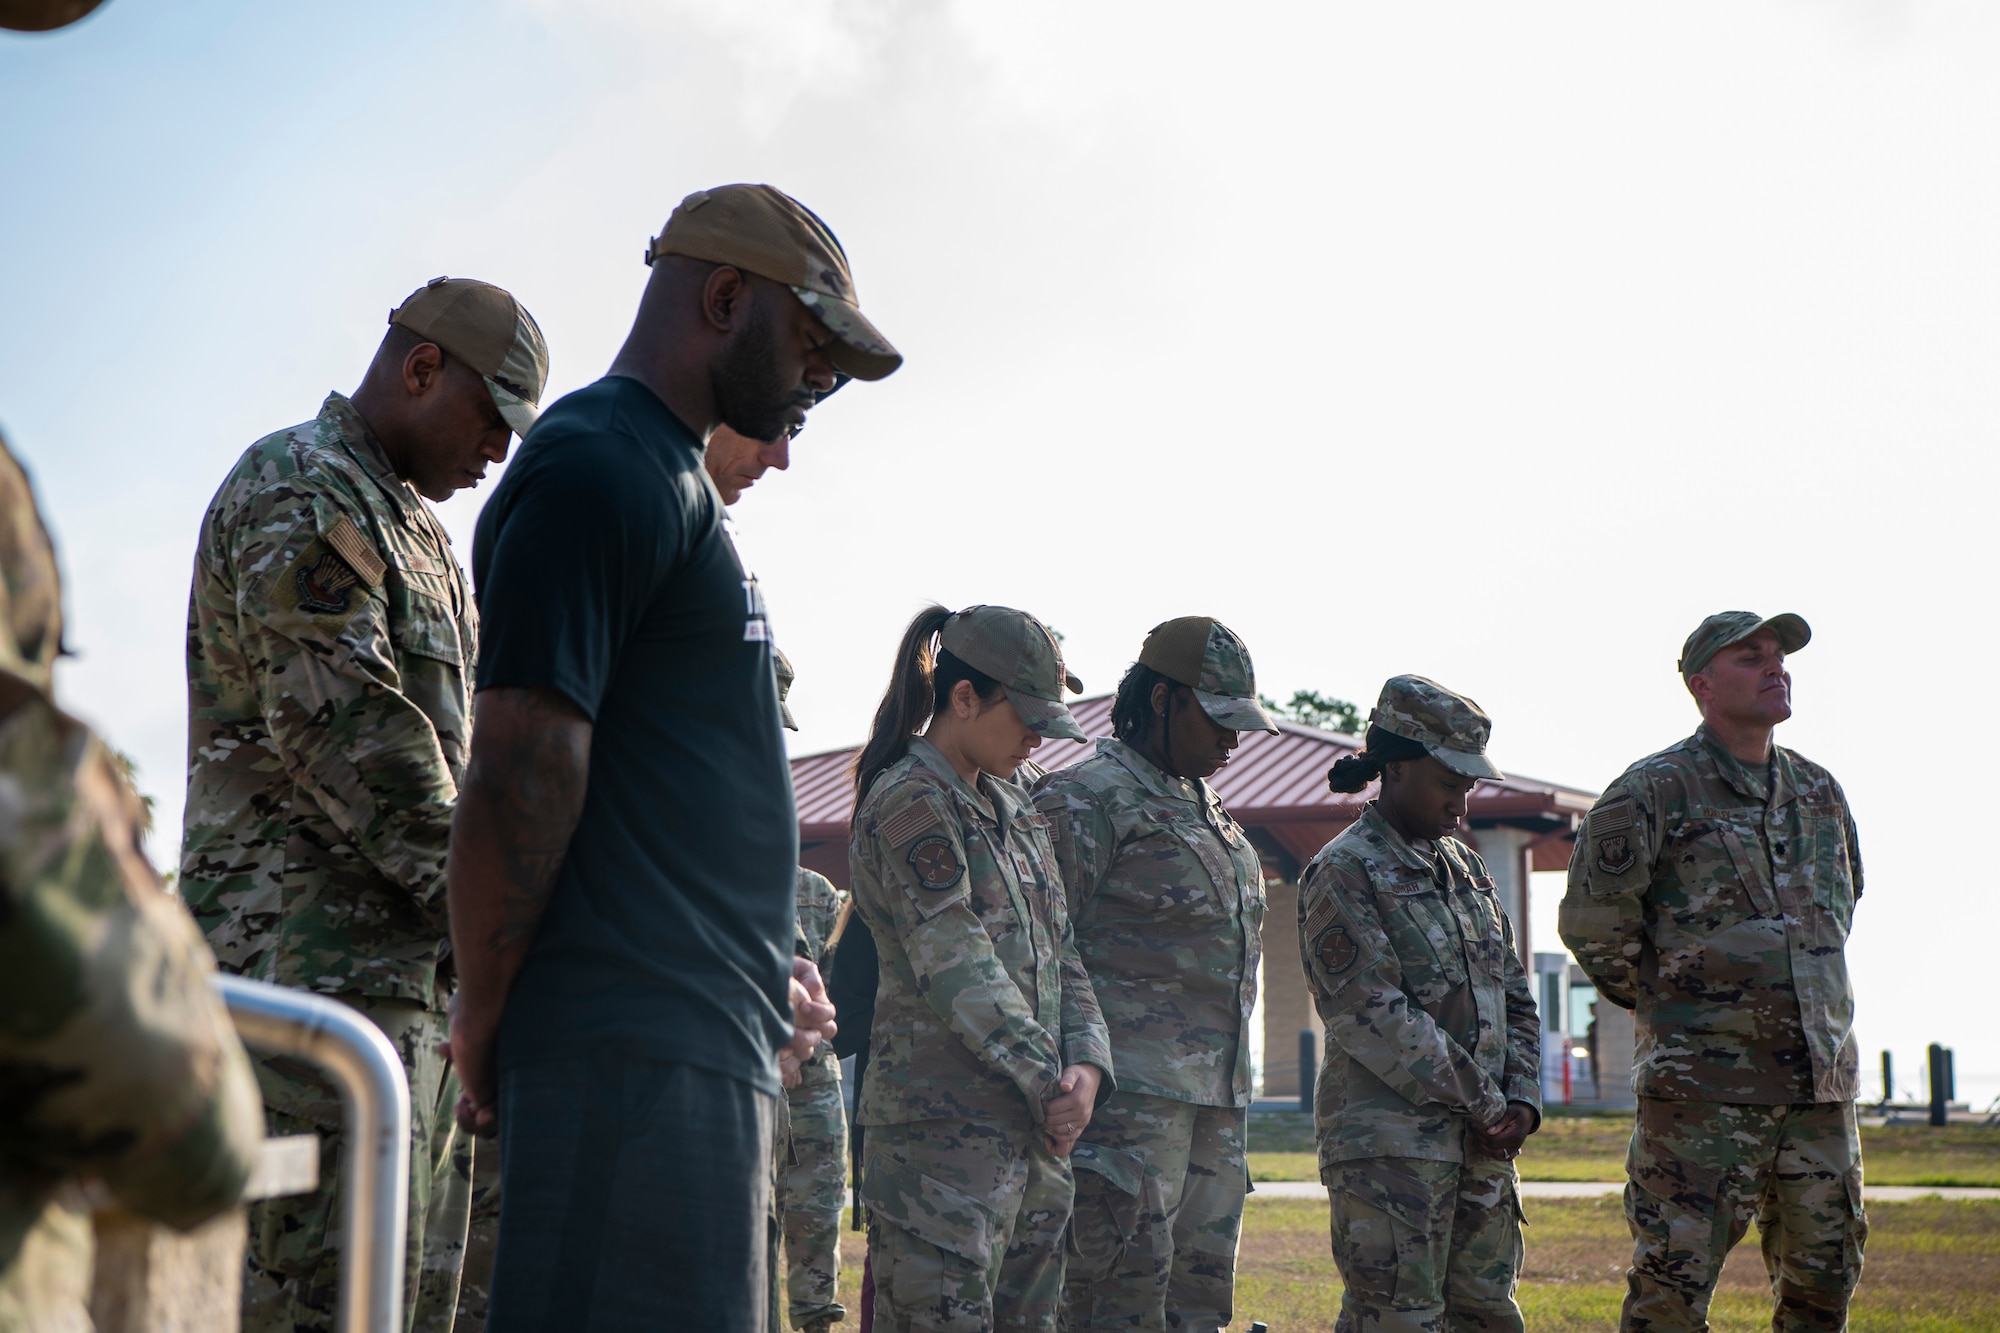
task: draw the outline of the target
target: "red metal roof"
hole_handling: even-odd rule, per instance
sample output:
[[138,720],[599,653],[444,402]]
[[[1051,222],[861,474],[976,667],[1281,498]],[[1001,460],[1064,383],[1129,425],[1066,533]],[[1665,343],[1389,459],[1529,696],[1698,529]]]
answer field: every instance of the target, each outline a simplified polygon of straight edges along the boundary
[[[1210,780],[1229,812],[1243,825],[1264,829],[1302,861],[1359,814],[1365,795],[1334,795],[1326,785],[1326,771],[1336,759],[1361,747],[1361,738],[1281,721],[1279,734],[1247,733],[1229,763]],[[1475,824],[1508,823],[1566,837],[1594,801],[1594,793],[1512,775],[1504,780],[1480,782],[1469,798],[1468,817]],[[859,746],[797,758],[791,761],[802,844],[839,843],[842,863],[853,805],[852,768]],[[1080,700],[1070,707],[1084,730],[1093,736],[1110,736],[1111,695]],[[1094,746],[1058,740],[1043,743],[1033,758],[1052,770],[1078,762],[1093,752]]]

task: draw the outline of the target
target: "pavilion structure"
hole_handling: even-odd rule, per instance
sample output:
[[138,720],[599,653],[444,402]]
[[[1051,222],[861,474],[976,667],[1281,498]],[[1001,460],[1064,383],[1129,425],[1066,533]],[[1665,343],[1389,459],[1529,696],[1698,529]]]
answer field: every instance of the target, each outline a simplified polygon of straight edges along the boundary
[[[1260,1004],[1262,1097],[1296,1097],[1298,1090],[1297,1034],[1323,1031],[1304,982],[1297,933],[1298,875],[1314,854],[1360,814],[1366,794],[1338,795],[1328,789],[1325,775],[1335,760],[1360,748],[1362,738],[1281,721],[1279,734],[1247,733],[1226,767],[1209,780],[1233,817],[1246,828],[1263,861],[1269,905],[1263,932],[1263,977]],[[1528,908],[1531,871],[1565,869],[1579,825],[1596,796],[1590,791],[1512,775],[1503,780],[1480,782],[1468,798],[1468,840],[1487,863],[1514,926],[1524,965],[1534,975]],[[848,882],[848,826],[854,805],[853,770],[859,746],[796,758],[791,763],[799,821],[801,862],[845,888]],[[1110,735],[1111,695],[1080,699],[1070,707],[1084,730],[1094,737]],[[1089,756],[1093,745],[1048,741],[1033,756],[1046,769],[1060,768]]]

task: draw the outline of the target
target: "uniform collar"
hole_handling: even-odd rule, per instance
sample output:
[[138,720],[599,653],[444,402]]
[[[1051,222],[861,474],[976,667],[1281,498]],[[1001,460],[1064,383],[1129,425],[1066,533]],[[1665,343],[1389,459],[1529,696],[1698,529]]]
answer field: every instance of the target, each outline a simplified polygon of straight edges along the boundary
[[1004,826],[1013,823],[1028,802],[1014,785],[980,773],[976,787],[965,783],[946,757],[924,737],[912,737],[910,752],[920,763],[949,785],[980,814]]
[[373,478],[407,519],[420,511],[421,500],[407,483],[397,476],[378,439],[350,400],[343,394],[335,392],[328,394],[319,414],[319,420],[327,424],[355,461]]
[[1134,747],[1114,738],[1100,738],[1097,742],[1097,753],[1109,756],[1128,770],[1148,792],[1159,797],[1204,807],[1209,803],[1210,790],[1204,781],[1169,775]]
[[1374,838],[1388,848],[1397,859],[1409,868],[1432,874],[1436,864],[1435,856],[1443,854],[1433,843],[1434,855],[1427,855],[1413,846],[1393,827],[1382,813],[1376,800],[1370,800],[1365,805],[1359,821]]
[[1710,733],[1704,723],[1691,738],[1698,751],[1710,761],[1720,779],[1745,799],[1757,801],[1775,809],[1794,799],[1799,791],[1788,753],[1774,742],[1768,776],[1735,757]]

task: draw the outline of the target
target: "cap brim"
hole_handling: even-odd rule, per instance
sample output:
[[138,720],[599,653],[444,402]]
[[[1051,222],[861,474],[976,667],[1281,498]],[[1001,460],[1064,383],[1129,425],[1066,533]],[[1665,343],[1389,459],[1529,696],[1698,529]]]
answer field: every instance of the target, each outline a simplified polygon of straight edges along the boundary
[[1209,718],[1221,726],[1241,732],[1260,731],[1278,734],[1279,729],[1267,711],[1255,700],[1206,692],[1190,687],[1193,694]]
[[[1747,638],[1763,629],[1770,629],[1777,636],[1781,649],[1788,655],[1796,652],[1809,644],[1811,637],[1811,630],[1805,619],[1794,613],[1782,613],[1765,619],[1741,638]],[[1742,642],[1740,638],[1732,642]]]
[[785,701],[781,699],[779,705],[782,726],[786,729],[792,731],[798,731],[799,727],[795,717]]
[[821,320],[837,338],[830,355],[835,368],[854,379],[876,381],[887,377],[901,366],[904,358],[857,307],[848,302],[795,284],[791,289]]
[[1505,775],[1484,755],[1450,749],[1440,746],[1427,746],[1428,753],[1439,762],[1460,775],[1486,779],[1503,779]]
[[524,438],[538,417],[538,409],[536,405],[512,393],[490,377],[485,377],[484,381],[503,420],[518,435]]
[[1059,702],[1040,698],[1006,686],[1005,691],[1022,723],[1037,734],[1047,737],[1063,738],[1081,742],[1089,739],[1067,707]]

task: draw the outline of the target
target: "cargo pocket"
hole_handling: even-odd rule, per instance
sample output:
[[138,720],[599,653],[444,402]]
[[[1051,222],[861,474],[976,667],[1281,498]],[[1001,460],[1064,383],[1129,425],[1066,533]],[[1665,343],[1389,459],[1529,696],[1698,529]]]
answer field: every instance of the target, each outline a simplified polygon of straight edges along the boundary
[[996,1219],[984,1203],[885,1153],[871,1157],[863,1179],[862,1198],[869,1211],[871,1261],[876,1281],[876,1316],[890,1326],[916,1326],[939,1333],[984,1333],[992,1327],[993,1282],[998,1265],[995,1247],[1000,1241]]
[[886,1155],[870,1161],[863,1179],[862,1199],[872,1217],[899,1228],[932,1246],[966,1260],[984,1271],[992,1258],[997,1229],[993,1214],[983,1202]]
[[1346,1286],[1358,1299],[1395,1308],[1413,1308],[1435,1303],[1441,1296],[1442,1266],[1432,1254],[1432,1236],[1450,1234],[1450,1219],[1445,1207],[1459,1164],[1412,1159],[1379,1159],[1363,1164],[1348,1163],[1330,1173],[1332,1251]]
[[[1627,1217],[1636,1239],[1634,1268],[1642,1275],[1668,1287],[1686,1289],[1710,1286],[1728,1249],[1729,1211],[1722,1207],[1723,1171],[1688,1159],[1667,1146],[1664,1133],[1648,1132],[1647,1119],[1670,1116],[1673,1112],[1643,1098],[1628,1157]],[[1686,1133],[1684,1125],[1670,1127]]]
[[1863,1168],[1859,1161],[1843,1175],[1843,1186],[1848,1208],[1847,1224],[1844,1229],[1842,1249],[1846,1292],[1851,1294],[1861,1274],[1864,1249],[1869,1227],[1865,1211],[1863,1193]]
[[1146,1181],[1143,1158],[1138,1153],[1081,1142],[1075,1145],[1070,1160],[1076,1179],[1075,1202],[1065,1239],[1070,1254],[1078,1264],[1078,1277],[1098,1277],[1107,1274],[1131,1243],[1139,1224]]

